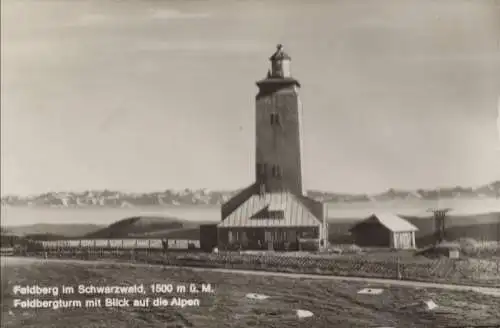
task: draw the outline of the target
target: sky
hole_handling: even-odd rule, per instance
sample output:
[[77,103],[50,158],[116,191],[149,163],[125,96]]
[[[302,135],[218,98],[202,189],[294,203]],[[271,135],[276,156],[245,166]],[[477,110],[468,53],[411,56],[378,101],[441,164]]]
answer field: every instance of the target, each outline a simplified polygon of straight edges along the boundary
[[392,188],[411,189],[441,186],[476,186],[500,179],[500,144],[497,120],[500,92],[500,1],[430,0],[366,0],[166,1],[109,1],[3,0],[1,6],[1,195],[104,189],[140,192],[186,188],[237,189],[254,181],[256,81],[265,76],[277,42],[292,56],[292,74],[302,83],[301,96],[303,107],[305,188],[342,192],[377,192]]

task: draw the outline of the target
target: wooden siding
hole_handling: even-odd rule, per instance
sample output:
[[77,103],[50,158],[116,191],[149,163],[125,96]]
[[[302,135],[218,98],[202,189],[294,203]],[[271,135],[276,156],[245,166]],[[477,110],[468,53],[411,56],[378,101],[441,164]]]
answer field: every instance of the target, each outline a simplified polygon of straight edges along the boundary
[[258,193],[259,191],[258,185],[255,183],[245,188],[222,205],[221,208],[222,220],[224,219],[231,213],[235,210],[249,198],[253,195]]
[[296,197],[309,209],[314,216],[322,221],[326,218],[325,207],[325,205],[321,202],[315,200],[309,197],[301,195],[297,195],[299,196],[294,196]]
[[399,249],[409,249],[414,247],[414,232],[410,231],[408,232],[397,232],[393,233],[393,241],[391,246],[394,248]]
[[271,249],[278,250],[287,250],[291,251],[300,249],[301,245],[300,240],[305,239],[309,241],[308,245],[316,244],[315,249],[319,247],[320,243],[319,239],[321,232],[321,226],[313,227],[240,227],[218,228],[218,244],[220,249],[228,249],[237,246],[236,249],[255,250]]
[[[278,192],[276,193],[267,193],[263,195],[253,195],[245,202],[226,218],[218,224],[218,227],[299,227],[305,227],[318,226],[322,225],[322,218],[318,218],[310,211],[308,207],[299,200],[300,199],[289,192]],[[262,218],[251,218],[257,213],[268,206],[275,208],[284,208],[284,219]]]
[[261,227],[252,228],[248,227],[242,227],[236,228],[232,227],[230,228],[219,228],[219,241],[226,243],[240,241],[238,242],[247,241],[253,239],[260,239],[264,241],[297,241],[298,238],[313,239],[319,239],[320,227],[273,227],[269,228]]

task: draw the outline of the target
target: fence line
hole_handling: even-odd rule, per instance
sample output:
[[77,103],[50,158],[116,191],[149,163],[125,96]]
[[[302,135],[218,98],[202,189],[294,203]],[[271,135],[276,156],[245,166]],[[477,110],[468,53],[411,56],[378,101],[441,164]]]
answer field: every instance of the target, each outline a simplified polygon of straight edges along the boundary
[[330,274],[335,275],[380,278],[387,278],[407,280],[432,281],[436,282],[443,281],[454,283],[477,283],[493,286],[500,286],[500,273],[494,263],[487,261],[456,260],[445,258],[431,260],[419,263],[406,260],[396,257],[383,259],[352,257],[329,257],[287,256],[256,254],[241,254],[237,252],[206,253],[181,250],[169,252],[164,249],[156,249],[96,248],[92,247],[86,248],[68,247],[70,248],[46,248],[29,251],[24,255],[62,258],[95,259],[116,259],[144,263],[180,266],[215,267],[254,270],[279,271],[285,272]]
[[33,243],[40,245],[44,248],[49,249],[72,248],[98,248],[121,249],[187,249],[191,248],[200,249],[200,240],[174,239],[94,239],[92,240],[66,240],[44,241],[36,241]]

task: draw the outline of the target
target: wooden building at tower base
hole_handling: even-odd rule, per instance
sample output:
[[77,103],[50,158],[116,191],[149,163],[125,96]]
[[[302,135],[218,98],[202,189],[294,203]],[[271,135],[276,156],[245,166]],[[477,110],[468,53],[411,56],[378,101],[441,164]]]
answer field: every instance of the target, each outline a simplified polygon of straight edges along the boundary
[[232,199],[222,207],[223,220],[217,225],[218,245],[220,249],[272,250],[313,250],[326,246],[328,234],[328,227],[326,222],[324,205],[308,197],[294,194],[288,191],[274,192],[261,194],[255,191],[255,187],[251,186]]

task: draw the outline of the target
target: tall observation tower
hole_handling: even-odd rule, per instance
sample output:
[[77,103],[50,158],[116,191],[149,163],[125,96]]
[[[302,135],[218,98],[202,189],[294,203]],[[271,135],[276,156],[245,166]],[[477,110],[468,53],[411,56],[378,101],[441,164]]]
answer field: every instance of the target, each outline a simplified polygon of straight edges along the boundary
[[264,192],[274,192],[287,190],[298,195],[304,195],[302,179],[303,175],[302,170],[302,107],[299,96],[300,83],[291,76],[291,58],[283,49],[283,45],[278,45],[275,53],[270,57],[271,67],[266,78],[257,82],[259,90],[256,99],[256,178],[257,182]]
[[231,244],[238,243],[240,248],[257,248],[263,245],[267,248],[280,248],[285,244],[300,244],[299,239],[315,240],[318,246],[324,245],[327,237],[326,211],[322,203],[305,196],[303,183],[302,150],[302,106],[299,96],[300,83],[291,74],[291,58],[284,50],[283,45],[278,45],[273,55],[269,58],[271,66],[265,78],[257,82],[258,90],[256,97],[256,145],[255,182],[221,206],[221,222],[217,225],[219,246],[223,248]]

